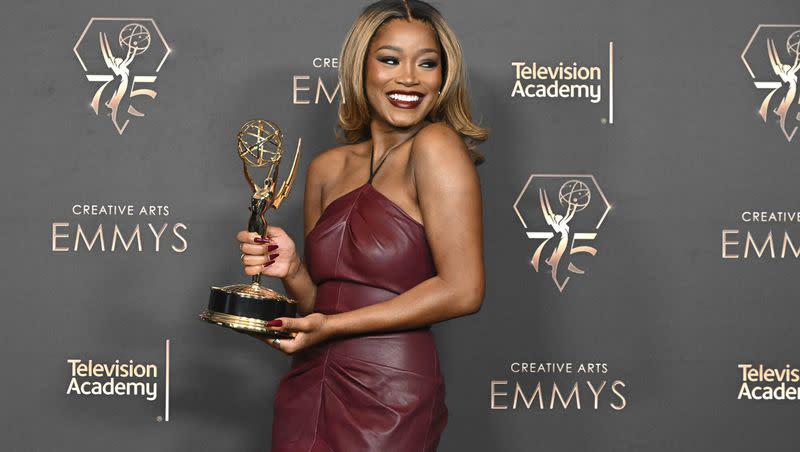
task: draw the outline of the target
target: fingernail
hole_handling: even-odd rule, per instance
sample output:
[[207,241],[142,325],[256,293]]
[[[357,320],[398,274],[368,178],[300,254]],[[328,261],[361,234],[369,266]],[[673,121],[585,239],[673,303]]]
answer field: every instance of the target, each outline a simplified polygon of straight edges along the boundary
[[270,260],[270,261],[264,264],[263,263],[263,267],[267,267],[271,265],[275,262],[274,260]]
[[254,242],[263,244],[264,243],[268,243],[269,241],[269,239],[258,236],[254,238]]
[[279,253],[274,253],[276,254],[271,254],[269,255],[269,259],[272,260],[276,259],[279,255]]
[[267,251],[268,252],[276,250],[278,247],[278,245],[268,245],[266,249]]
[[282,321],[278,319],[274,320],[271,320],[267,322],[267,326],[274,327],[281,327],[282,325]]

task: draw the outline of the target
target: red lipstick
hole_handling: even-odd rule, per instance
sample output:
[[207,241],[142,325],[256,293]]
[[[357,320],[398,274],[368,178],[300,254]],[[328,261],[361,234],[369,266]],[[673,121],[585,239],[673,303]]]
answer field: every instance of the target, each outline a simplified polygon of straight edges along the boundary
[[390,103],[397,108],[410,109],[416,108],[421,102],[424,97],[424,94],[414,91],[401,91],[395,90],[387,93],[387,97]]

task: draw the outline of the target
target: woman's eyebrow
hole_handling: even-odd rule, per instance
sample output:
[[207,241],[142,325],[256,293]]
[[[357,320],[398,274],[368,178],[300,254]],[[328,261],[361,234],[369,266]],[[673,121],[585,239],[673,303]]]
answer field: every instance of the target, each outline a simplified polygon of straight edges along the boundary
[[[396,46],[390,45],[384,45],[376,49],[376,51],[379,50],[388,49],[386,50],[391,50],[402,53],[402,48]],[[418,51],[417,54],[429,53],[433,52],[434,53],[438,53],[438,50],[433,48],[423,48]]]

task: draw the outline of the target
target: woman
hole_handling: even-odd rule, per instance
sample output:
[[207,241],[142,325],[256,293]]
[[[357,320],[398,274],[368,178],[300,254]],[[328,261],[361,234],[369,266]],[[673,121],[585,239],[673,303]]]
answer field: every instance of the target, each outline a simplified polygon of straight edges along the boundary
[[295,335],[291,340],[262,340],[295,358],[291,369],[281,382],[275,398],[272,451],[390,451],[435,450],[447,419],[443,383],[430,324],[478,312],[484,295],[480,186],[474,164],[480,159],[471,147],[487,138],[487,131],[471,123],[461,50],[457,40],[436,9],[421,1],[383,0],[367,7],[353,25],[342,48],[340,74],[345,102],[339,106],[339,125],[345,145],[320,153],[310,164],[305,191],[305,262],[297,256],[294,243],[280,227],[269,227],[267,241],[245,231],[238,233],[246,273],[279,277],[305,317],[275,319],[269,326]]

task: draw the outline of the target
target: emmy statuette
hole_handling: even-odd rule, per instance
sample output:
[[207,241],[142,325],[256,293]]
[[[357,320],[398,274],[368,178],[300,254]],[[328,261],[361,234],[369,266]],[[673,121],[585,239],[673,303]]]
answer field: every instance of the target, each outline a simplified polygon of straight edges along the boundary
[[[293,185],[300,156],[301,141],[299,140],[290,171],[280,189],[276,191],[279,165],[283,155],[282,133],[274,123],[259,118],[244,123],[237,135],[237,152],[243,163],[244,175],[252,192],[248,231],[258,233],[261,237],[266,238],[267,221],[265,216],[268,209],[273,208],[277,209],[287,196]],[[273,290],[261,286],[261,274],[253,276],[250,284],[239,284],[220,287],[212,286],[207,309],[199,316],[202,320],[242,331],[263,333],[272,337],[290,337],[287,333],[274,331],[267,328],[266,323],[270,320],[280,317],[296,317],[297,306],[296,302]],[[251,168],[265,168],[266,174],[262,186],[256,184],[250,174]]]

